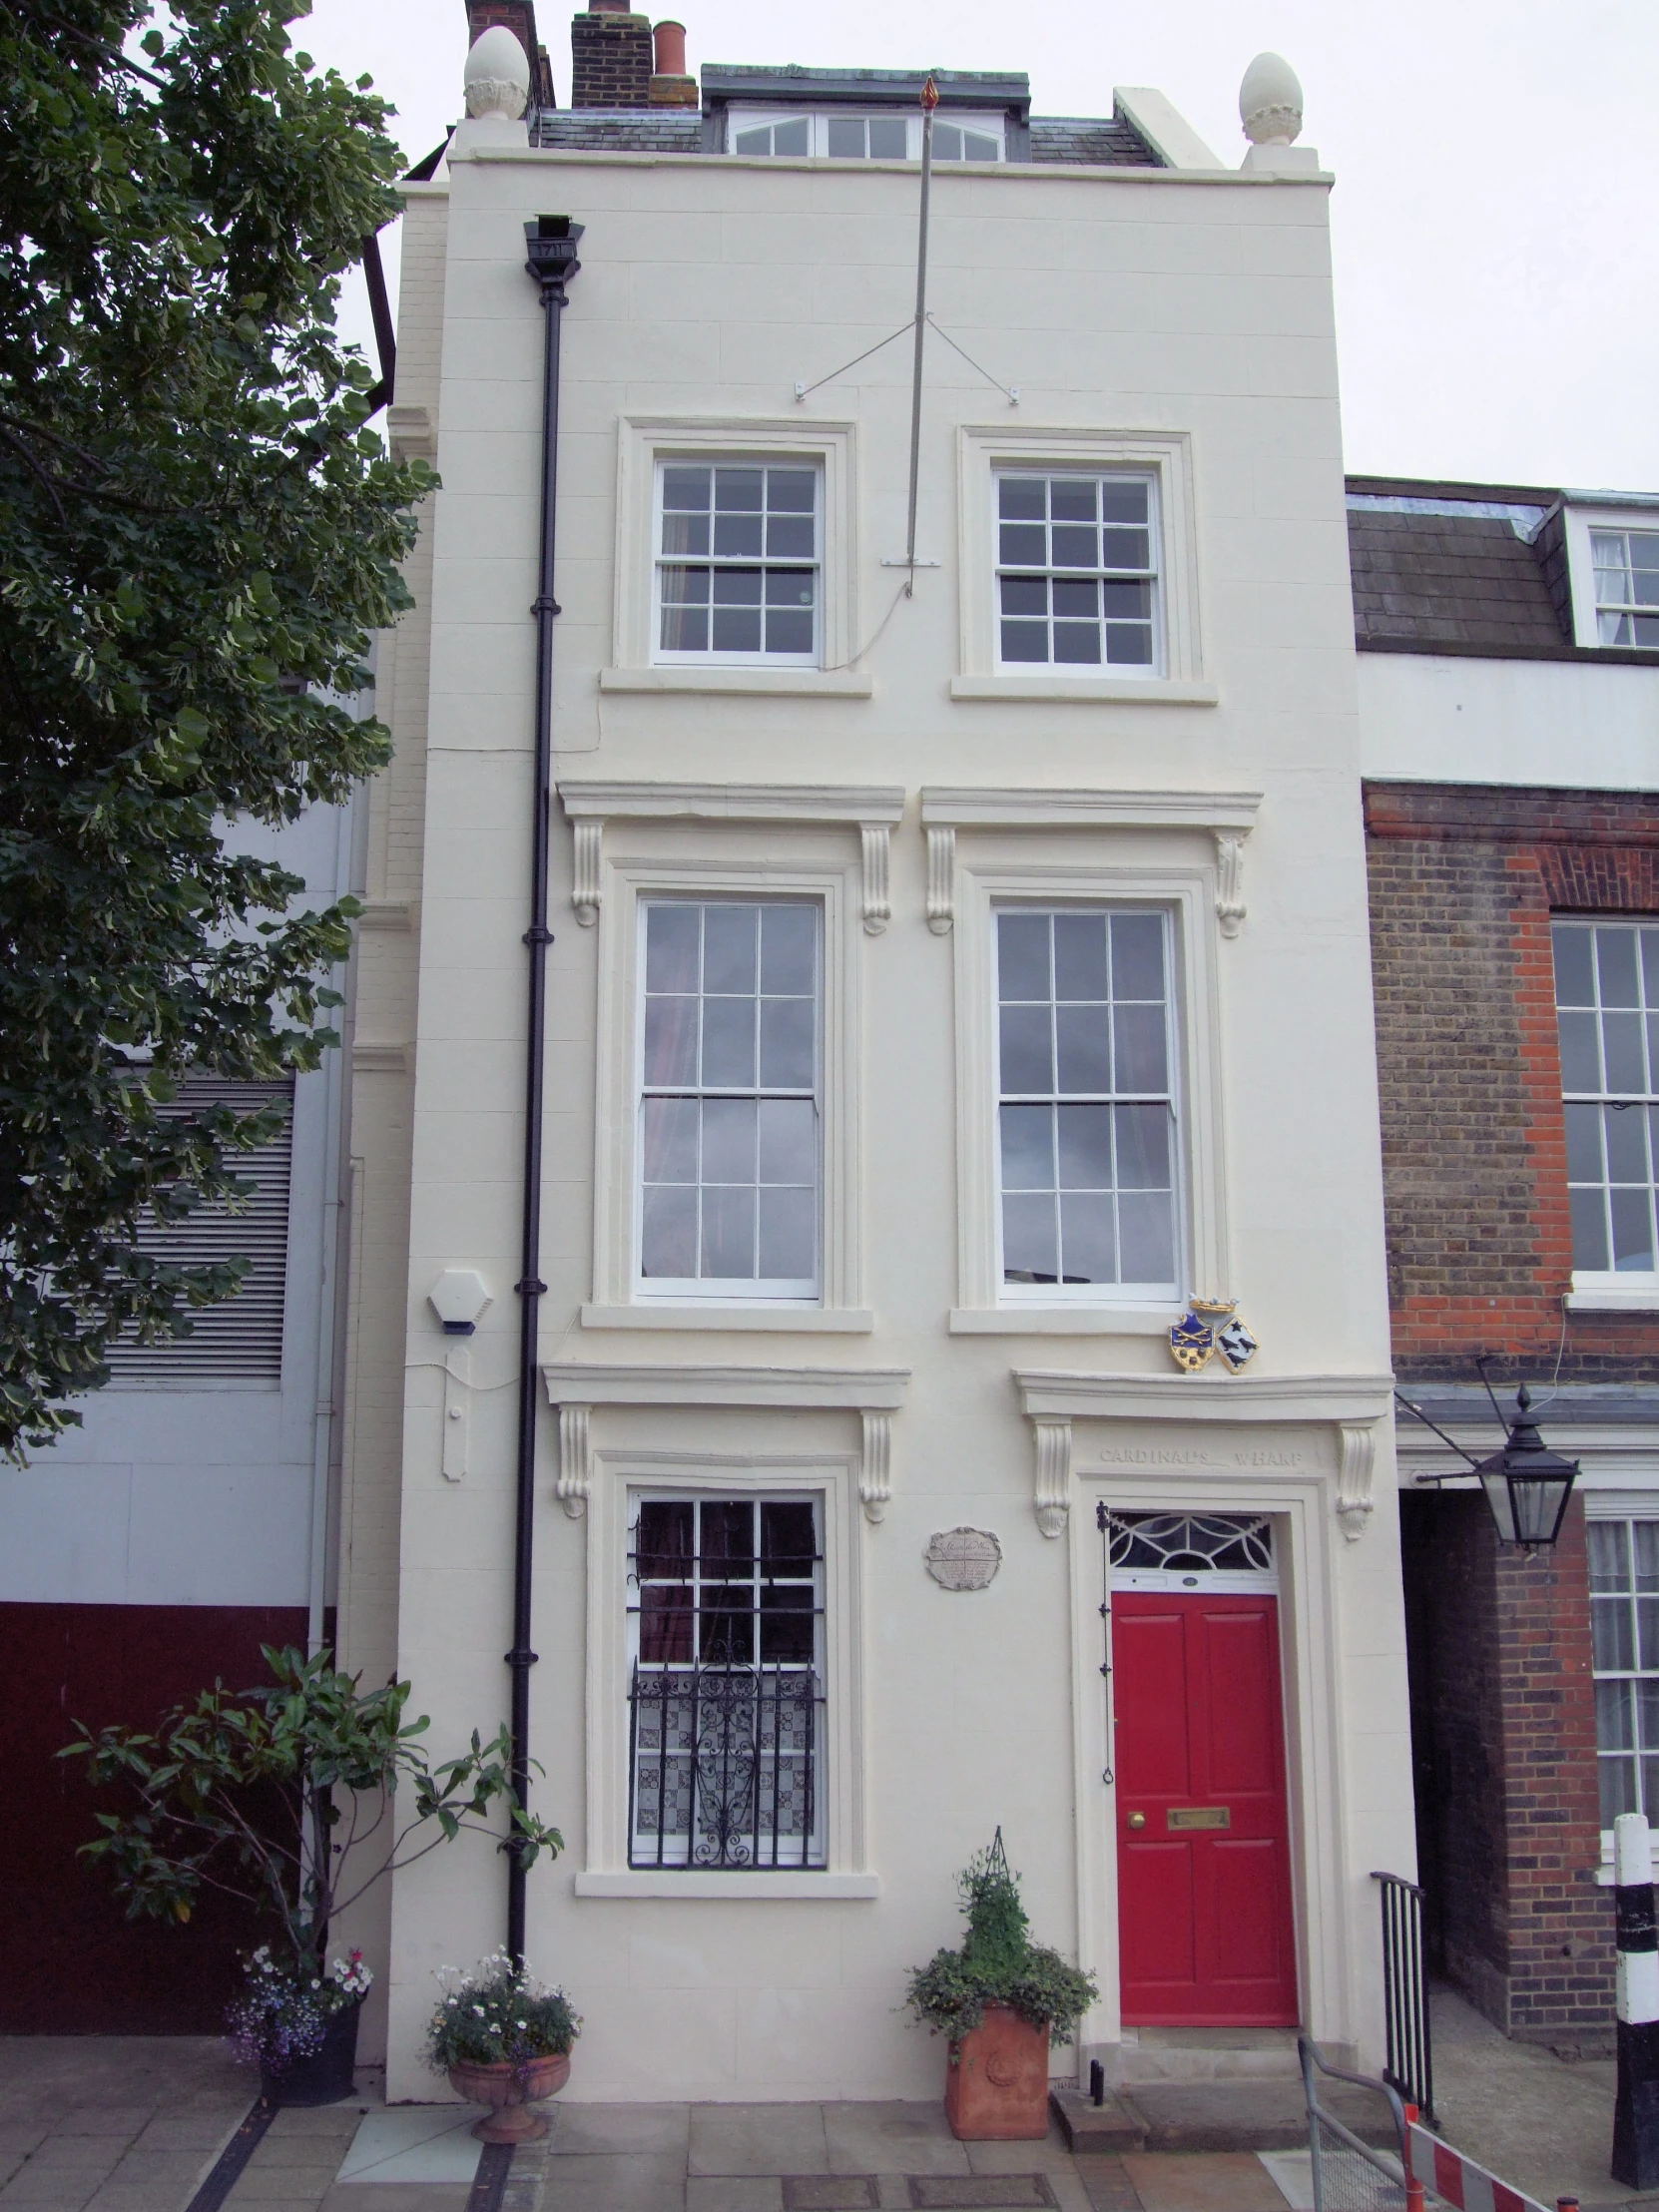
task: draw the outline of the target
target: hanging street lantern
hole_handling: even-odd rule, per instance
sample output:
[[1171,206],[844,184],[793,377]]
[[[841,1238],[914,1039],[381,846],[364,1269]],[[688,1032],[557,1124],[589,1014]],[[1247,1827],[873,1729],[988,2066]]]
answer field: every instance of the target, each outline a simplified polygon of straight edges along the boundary
[[1525,1553],[1555,1545],[1579,1467],[1547,1449],[1530,1414],[1530,1391],[1522,1384],[1517,1394],[1515,1416],[1502,1449],[1475,1463],[1474,1471],[1479,1477],[1501,1541],[1518,1545]]

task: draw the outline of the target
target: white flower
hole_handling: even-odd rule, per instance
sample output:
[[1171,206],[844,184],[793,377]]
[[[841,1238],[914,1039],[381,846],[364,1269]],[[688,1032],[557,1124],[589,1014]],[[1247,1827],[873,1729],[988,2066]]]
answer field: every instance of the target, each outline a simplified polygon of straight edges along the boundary
[[473,2010],[476,2015],[481,2018],[486,2017],[484,2005],[474,2004]]

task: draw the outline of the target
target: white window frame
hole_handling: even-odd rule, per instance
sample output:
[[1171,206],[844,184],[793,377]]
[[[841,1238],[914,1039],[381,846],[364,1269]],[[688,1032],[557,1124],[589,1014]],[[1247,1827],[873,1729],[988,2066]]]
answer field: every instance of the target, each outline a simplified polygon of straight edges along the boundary
[[[1181,1260],[1186,1251],[1187,1177],[1178,1007],[1181,979],[1177,963],[1173,908],[1163,901],[1001,898],[993,899],[989,921],[989,980],[996,1055],[993,1071],[996,1274],[999,1306],[1080,1307],[1180,1308],[1185,1287]],[[999,973],[1000,920],[1004,915],[1027,912],[1045,915],[1070,911],[1081,914],[1127,912],[1157,914],[1163,925],[1166,990],[1166,1042],[1172,1123],[1174,1247],[1178,1273],[1169,1284],[1020,1284],[1006,1281],[1003,1262],[1003,1188],[1000,1138],[1002,1098],[1000,1074],[1001,1003]]]
[[[858,528],[855,427],[852,423],[733,417],[628,415],[620,421],[613,605],[612,665],[600,671],[601,691],[750,693],[831,697],[869,697],[872,679],[848,666],[858,645]],[[746,655],[723,660],[701,655],[661,657],[658,652],[659,464],[683,460],[692,464],[791,463],[819,469],[819,604],[816,654],[810,663]]]
[[[816,669],[822,665],[824,578],[824,470],[820,458],[802,461],[740,453],[696,458],[660,454],[656,459],[652,524],[653,563],[652,658],[657,666],[738,669]],[[762,554],[753,560],[666,554],[662,549],[665,474],[669,469],[686,465],[697,467],[791,467],[811,472],[814,482],[814,544],[812,554],[785,562]],[[813,644],[806,652],[771,652],[764,645],[752,652],[717,649],[712,643],[704,650],[675,650],[662,645],[663,575],[665,568],[707,566],[715,573],[729,565],[759,568],[762,578],[762,615],[764,623],[766,578],[771,569],[782,566],[811,568],[814,579]]]
[[[872,1323],[862,1304],[860,1205],[861,863],[837,829],[769,825],[758,834],[707,825],[688,835],[666,823],[617,823],[608,830],[599,924],[599,1003],[596,1059],[593,1301],[581,1310],[584,1327],[836,1329],[864,1333]],[[697,1295],[640,1295],[636,1273],[639,1170],[637,1092],[639,1006],[643,998],[643,929],[638,910],[648,898],[704,899],[799,899],[822,907],[820,1286],[813,1298],[760,1298],[744,1286],[714,1287]],[[631,831],[633,847],[614,850]]]
[[[730,107],[727,112],[726,152],[738,159],[771,160],[841,159],[872,163],[920,160],[922,126],[919,114],[872,105],[865,107],[850,104],[828,110]],[[905,156],[844,157],[829,155],[829,125],[830,120],[871,118],[904,122],[907,148]],[[808,155],[763,155],[738,153],[736,142],[740,133],[763,126],[805,121],[810,127]],[[1006,118],[1003,111],[952,110],[935,110],[934,129],[943,123],[992,139],[996,145],[995,162],[1006,161]],[[935,160],[966,171],[989,167],[989,163],[939,155],[935,150]]]
[[[998,426],[960,428],[958,483],[959,672],[949,685],[952,699],[1102,703],[1121,700],[1178,706],[1213,706],[1221,695],[1205,666],[1200,631],[1196,519],[1191,438],[1180,432]],[[1000,663],[997,598],[996,478],[1002,473],[1066,473],[1130,474],[1153,482],[1159,620],[1155,625],[1153,670],[1143,673],[1113,672],[1109,664],[1081,669],[1047,664]]]
[[[955,966],[958,1206],[958,1304],[948,1319],[952,1334],[1163,1334],[1179,1319],[1188,1295],[1231,1297],[1224,1162],[1215,870],[1150,853],[1138,861],[1124,844],[1144,843],[1144,832],[1108,833],[1119,856],[1077,848],[1086,832],[1069,832],[1064,839],[1025,832],[995,837],[958,831],[955,873]],[[993,935],[996,910],[1019,903],[1043,908],[1156,907],[1168,911],[1175,1065],[1180,1074],[1178,1261],[1182,1296],[1170,1300],[1123,1294],[1114,1286],[1003,1286],[1000,1265],[1000,1183],[997,1155],[998,1068]]]
[[1659,507],[1617,506],[1568,506],[1564,515],[1573,634],[1577,646],[1605,652],[1653,650],[1618,646],[1603,646],[1600,642],[1591,533],[1598,530],[1636,531],[1659,536]]
[[[857,1454],[831,1445],[786,1453],[769,1450],[747,1431],[753,1415],[735,1415],[731,1450],[700,1442],[683,1449],[622,1440],[593,1451],[593,1487],[587,1504],[586,1865],[575,1874],[576,1894],[595,1897],[668,1897],[687,1900],[872,1898],[879,1887],[867,1863],[861,1518]],[[816,1496],[823,1501],[827,1867],[763,1872],[629,1868],[629,1803],[627,1556],[632,1500],[636,1495],[671,1495],[678,1491],[705,1495]],[[845,1420],[846,1415],[799,1409],[789,1415],[795,1430]],[[713,1417],[707,1411],[682,1409],[675,1417],[679,1432]],[[640,1417],[620,1405],[600,1416],[622,1428]]]
[[[1574,1311],[1659,1311],[1659,1266],[1652,1270],[1586,1270],[1573,1267],[1568,1304]],[[1638,932],[1644,928],[1659,926],[1659,917],[1613,911],[1581,914],[1558,913],[1550,916],[1552,940],[1555,928],[1627,928]],[[1619,1098],[1635,1098],[1636,1094],[1567,1092],[1563,1070],[1561,1094],[1563,1109],[1572,1104],[1603,1103]],[[1659,1102],[1654,1094],[1644,1094],[1644,1105]],[[1640,974],[1640,953],[1638,941],[1637,963]]]
[[[1164,611],[1166,592],[1161,559],[1163,543],[1157,471],[1142,469],[1056,467],[1041,463],[1021,468],[1004,462],[992,469],[990,479],[992,510],[990,525],[993,571],[992,648],[998,677],[1018,679],[1051,677],[1143,681],[1162,679],[1166,673],[1167,645]],[[1151,569],[1131,580],[1151,583],[1151,662],[1138,664],[1100,663],[1025,662],[1003,660],[1001,644],[1001,584],[1004,572],[999,543],[1001,482],[1017,477],[1051,480],[1071,476],[1092,484],[1110,476],[1147,487]],[[1047,583],[1065,579],[1066,572],[1051,566],[1035,572]],[[1102,572],[1090,571],[1092,581]]]
[[[821,1302],[825,1194],[824,1145],[825,912],[823,900],[779,898],[776,894],[727,894],[717,899],[683,891],[642,895],[635,900],[638,932],[634,1094],[636,1127],[633,1301],[641,1305],[658,1302],[774,1303],[815,1307]],[[815,960],[815,1008],[817,1016],[813,1097],[818,1133],[814,1271],[804,1279],[728,1278],[647,1278],[643,1272],[644,1189],[640,1131],[647,1092],[644,1065],[646,990],[646,937],[650,910],[664,905],[689,904],[700,908],[718,904],[805,905],[814,912],[817,929]],[[709,1094],[701,1084],[694,1087],[699,1102]]]
[[[1597,1492],[1593,1489],[1585,1491],[1586,1547],[1586,1574],[1588,1579],[1588,1524],[1617,1522],[1629,1527],[1632,1522],[1643,1521],[1659,1524],[1659,1488],[1649,1495],[1638,1492]],[[1638,1667],[1626,1673],[1597,1673],[1592,1653],[1591,1677],[1593,1698],[1595,1683],[1602,1679],[1643,1679],[1645,1671]],[[1611,1868],[1613,1859],[1613,1830],[1601,1829],[1601,1857],[1604,1868]],[[1595,1758],[1599,1801],[1601,1750],[1598,1722]],[[1659,1818],[1659,1803],[1649,1810],[1650,1819]],[[1640,1754],[1637,1750],[1638,1791],[1640,1795]],[[1592,1614],[1592,1639],[1595,1598],[1588,1598]]]

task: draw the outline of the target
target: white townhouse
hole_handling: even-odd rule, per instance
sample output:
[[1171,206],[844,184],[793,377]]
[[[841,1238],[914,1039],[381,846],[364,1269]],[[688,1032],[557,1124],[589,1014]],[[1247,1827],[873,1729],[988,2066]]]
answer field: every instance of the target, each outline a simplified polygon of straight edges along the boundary
[[430,2095],[417,2047],[437,1967],[516,1937],[585,2014],[571,2097],[932,2096],[944,2052],[900,2011],[905,1971],[958,1930],[953,1875],[999,1825],[1037,1932],[1100,1977],[1082,2048],[1129,2078],[1138,2036],[1160,2027],[1308,2027],[1375,2066],[1382,2022],[1374,1868],[1412,1873],[1413,1849],[1357,705],[1325,175],[1298,146],[1288,71],[1255,71],[1244,165],[1227,167],[1154,92],[1124,91],[1103,122],[1033,119],[1023,77],[937,75],[919,399],[914,406],[922,75],[711,68],[698,85],[645,19],[602,7],[576,19],[578,106],[557,112],[499,21],[468,61],[470,116],[407,198],[394,440],[440,471],[409,572],[418,607],[382,645],[378,692],[397,757],[368,793],[368,917],[355,994],[353,1243],[338,1590],[343,1663],[410,1675],[436,1751],[511,1712],[567,1851],[510,1892],[504,1861],[462,1845],[399,1877],[389,1907],[389,2094]]

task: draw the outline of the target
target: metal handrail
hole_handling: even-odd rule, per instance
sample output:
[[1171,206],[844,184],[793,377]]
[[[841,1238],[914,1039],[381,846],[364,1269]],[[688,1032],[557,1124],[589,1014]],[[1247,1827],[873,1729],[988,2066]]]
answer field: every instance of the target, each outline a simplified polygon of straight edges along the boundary
[[1431,2042],[1426,1982],[1422,1956],[1422,1920],[1424,1893],[1419,1886],[1393,1874],[1374,1870],[1371,1878],[1381,1885],[1385,2045],[1383,2076],[1405,2102],[1416,2106],[1428,2123],[1434,2124]]

